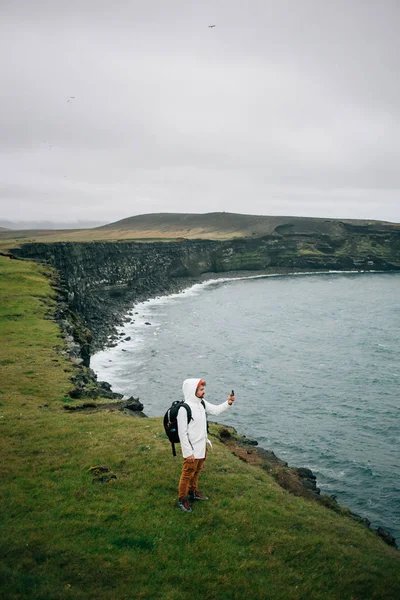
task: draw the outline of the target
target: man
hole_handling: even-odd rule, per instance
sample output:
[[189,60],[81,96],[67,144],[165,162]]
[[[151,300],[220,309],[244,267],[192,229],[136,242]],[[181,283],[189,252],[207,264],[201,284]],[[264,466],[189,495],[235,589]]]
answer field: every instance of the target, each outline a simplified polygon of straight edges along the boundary
[[178,412],[177,419],[179,435],[183,457],[183,466],[178,491],[178,500],[179,508],[185,512],[193,512],[188,500],[209,500],[198,491],[198,478],[206,456],[206,443],[212,444],[207,436],[207,426],[206,413],[213,415],[219,415],[235,402],[235,398],[232,393],[225,402],[219,405],[210,404],[204,400],[206,382],[200,379],[186,379],[183,383],[182,389],[185,403],[189,405],[192,413],[192,419],[188,424],[188,415],[185,408],[181,407]]

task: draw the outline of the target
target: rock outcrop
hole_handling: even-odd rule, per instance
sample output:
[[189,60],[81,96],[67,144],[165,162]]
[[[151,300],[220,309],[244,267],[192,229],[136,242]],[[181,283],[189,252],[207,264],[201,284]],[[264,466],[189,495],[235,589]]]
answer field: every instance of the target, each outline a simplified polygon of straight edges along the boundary
[[[288,463],[278,458],[272,451],[260,448],[255,440],[250,440],[245,436],[241,435],[231,426],[215,424],[216,431],[214,435],[228,447],[232,453],[245,462],[255,467],[261,468],[269,473],[281,487],[293,495],[306,498],[317,502],[330,509],[370,528],[371,524],[369,520],[340,505],[337,501],[335,496],[323,494],[317,486],[317,478],[310,469],[290,467]],[[390,546],[397,547],[395,539],[390,532],[381,527],[372,530]]]

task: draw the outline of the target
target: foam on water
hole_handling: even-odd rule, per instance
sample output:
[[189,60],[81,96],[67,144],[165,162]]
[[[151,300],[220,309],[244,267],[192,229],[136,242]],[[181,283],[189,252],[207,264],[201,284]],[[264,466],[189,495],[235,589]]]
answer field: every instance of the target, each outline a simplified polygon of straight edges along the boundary
[[[224,421],[245,434],[258,439],[262,447],[270,448],[292,465],[309,467],[316,473],[321,491],[336,495],[340,502],[370,519],[374,525],[386,527],[396,536],[400,536],[400,510],[398,504],[398,481],[400,477],[399,442],[400,438],[398,381],[400,358],[398,342],[400,335],[398,300],[400,296],[400,274],[361,275],[353,273],[316,273],[285,276],[258,275],[244,278],[227,278],[207,280],[177,294],[142,302],[128,312],[134,323],[126,323],[119,332],[132,338],[93,356],[91,365],[101,378],[109,381],[115,391],[140,397],[149,416],[161,416],[172,399],[181,399],[181,381],[189,376],[201,376],[208,380],[207,392],[209,401],[221,402],[233,386],[237,394],[238,404],[224,416]],[[168,397],[163,397],[166,387],[169,391]]]
[[[146,337],[141,336],[141,329],[147,328],[146,322],[156,314],[155,308],[168,304],[177,299],[183,299],[195,296],[205,291],[210,286],[220,285],[226,283],[247,280],[301,276],[336,274],[342,275],[359,273],[359,271],[345,271],[327,270],[329,271],[309,272],[295,272],[287,275],[277,274],[267,274],[211,278],[192,285],[185,289],[179,292],[149,299],[135,305],[127,311],[126,317],[132,317],[135,321],[134,325],[130,324],[126,324],[122,325],[117,328],[117,334],[122,340],[115,346],[111,346],[95,354],[91,359],[91,366],[95,372],[100,373],[107,368],[109,376],[113,373],[113,368],[115,365],[110,364],[120,356],[120,350],[124,349],[132,354],[139,353],[142,345],[146,343]],[[122,348],[124,337],[131,337],[125,348]],[[164,317],[163,313],[157,312],[157,317]],[[160,326],[160,323],[151,322],[153,326]]]

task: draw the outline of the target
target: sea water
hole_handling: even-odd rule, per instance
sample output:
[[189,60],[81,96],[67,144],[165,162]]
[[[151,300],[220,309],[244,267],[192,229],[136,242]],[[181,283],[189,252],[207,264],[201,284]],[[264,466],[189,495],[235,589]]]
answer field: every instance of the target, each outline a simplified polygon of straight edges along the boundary
[[148,301],[133,307],[129,314],[134,321],[123,326],[124,341],[93,356],[91,364],[99,377],[111,383],[114,391],[141,398],[147,416],[161,416],[173,400],[182,399],[181,382],[188,377],[201,377],[207,381],[207,400],[216,403],[224,401],[233,387],[237,399],[234,407],[219,417],[219,421],[232,425],[241,433],[256,438],[261,446],[272,450],[291,466],[308,467],[314,472],[322,492],[337,496],[339,503],[369,519],[374,527],[383,526],[400,539],[400,427],[399,423],[400,407],[399,389],[400,377],[400,274],[395,273],[304,274],[227,280],[222,279],[196,285],[182,293]]

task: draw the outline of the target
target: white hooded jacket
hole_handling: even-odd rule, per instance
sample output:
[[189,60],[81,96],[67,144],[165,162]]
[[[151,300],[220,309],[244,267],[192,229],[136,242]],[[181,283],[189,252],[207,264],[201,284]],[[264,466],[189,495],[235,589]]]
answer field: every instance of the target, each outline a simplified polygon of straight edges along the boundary
[[198,385],[201,379],[186,379],[183,383],[182,389],[185,403],[188,404],[192,412],[192,420],[188,423],[186,408],[181,407],[178,412],[177,419],[179,435],[183,457],[184,458],[194,455],[195,459],[205,458],[206,452],[206,443],[211,444],[207,436],[207,427],[206,414],[218,415],[225,411],[229,406],[228,400],[219,405],[212,405],[203,399],[206,409],[204,410],[201,400],[195,394]]

